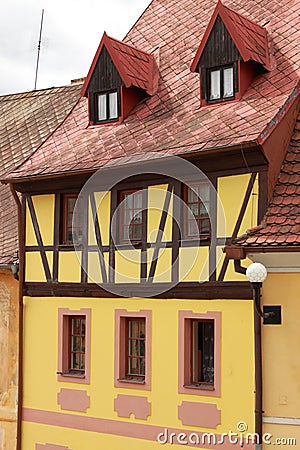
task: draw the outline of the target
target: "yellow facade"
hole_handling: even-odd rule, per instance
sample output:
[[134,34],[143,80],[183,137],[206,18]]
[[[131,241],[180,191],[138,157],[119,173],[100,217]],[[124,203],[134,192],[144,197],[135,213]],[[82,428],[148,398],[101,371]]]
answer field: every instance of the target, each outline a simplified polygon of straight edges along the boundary
[[300,338],[300,331],[297,319],[300,313],[299,296],[300,273],[276,272],[269,274],[263,285],[262,296],[262,302],[266,305],[278,305],[282,307],[282,325],[263,325],[263,363],[264,385],[264,432],[272,434],[276,439],[287,438],[295,438],[298,444],[300,441],[299,400],[300,378],[300,363],[298,355]]
[[[166,429],[189,433],[213,433],[220,438],[223,433],[236,432],[238,422],[246,422],[249,432],[254,432],[254,362],[253,305],[251,299],[220,298],[192,300],[187,293],[185,298],[121,298],[107,298],[86,295],[74,296],[74,291],[82,282],[82,260],[87,261],[87,287],[99,283],[104,287],[97,244],[97,233],[93,222],[92,207],[89,200],[87,252],[82,245],[76,249],[63,247],[53,248],[55,202],[54,195],[40,195],[32,198],[39,227],[42,244],[47,247],[42,258],[31,214],[27,205],[26,220],[26,244],[30,247],[26,253],[25,281],[32,284],[47,283],[45,264],[49,266],[50,278],[54,276],[54,265],[58,264],[56,286],[67,282],[73,293],[58,297],[42,296],[24,297],[25,318],[24,329],[24,393],[23,450],[34,450],[36,445],[49,443],[75,450],[87,450],[105,448],[110,450],[160,448],[157,436]],[[181,312],[193,315],[217,314],[220,320],[216,345],[218,347],[220,391],[211,392],[203,390],[182,392],[179,381],[181,342],[179,319]],[[121,387],[115,383],[117,329],[115,311],[125,311],[128,315],[147,310],[151,313],[150,338],[151,371],[149,379],[149,389],[124,383]],[[58,376],[59,346],[59,310],[80,312],[82,308],[90,310],[90,382],[65,381]],[[202,283],[210,281],[211,271],[209,246],[190,242],[188,246],[178,246],[178,283],[199,283],[193,288],[201,290]],[[228,177],[219,177],[218,192],[225,209],[227,228],[218,227],[217,239],[231,238],[239,216],[251,175],[244,174]],[[168,185],[149,186],[147,193],[147,247],[144,251],[146,276],[150,276],[160,223]],[[141,282],[141,266],[143,250],[135,246],[131,248],[116,248],[114,255],[115,268],[114,281],[116,286],[121,283],[136,285]],[[172,243],[174,239],[172,221],[174,203],[171,198],[161,240],[167,247],[159,249],[153,285],[174,282]],[[105,261],[105,275],[109,279],[109,270],[111,194],[99,192],[94,195]],[[194,408],[197,404],[217,417],[215,425],[195,425],[181,417],[180,408]],[[133,412],[127,417],[114,407],[116,400],[138,397],[150,408],[145,417],[136,417]],[[257,223],[257,182],[247,204],[239,234]],[[59,397],[68,393],[88,398],[89,406],[82,410],[65,407]],[[219,277],[224,260],[221,245],[216,245],[216,282]],[[225,275],[225,281],[245,281],[244,277],[235,273],[231,261]],[[172,449],[183,446],[172,442]],[[219,209],[217,213],[220,223],[222,214]]]

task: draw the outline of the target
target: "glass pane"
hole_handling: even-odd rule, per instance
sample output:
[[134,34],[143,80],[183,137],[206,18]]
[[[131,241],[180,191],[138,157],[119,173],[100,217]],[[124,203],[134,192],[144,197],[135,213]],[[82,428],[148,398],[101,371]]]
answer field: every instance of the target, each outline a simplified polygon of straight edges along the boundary
[[98,119],[99,121],[108,119],[107,118],[106,98],[106,94],[99,94],[98,97]]
[[134,195],[134,207],[137,208],[142,208],[142,193],[140,190],[139,192],[135,192]]
[[188,190],[188,203],[198,202],[199,200],[197,199],[199,199],[197,194],[198,192],[199,191],[197,186],[196,185],[193,189],[193,191],[190,187]]
[[130,227],[130,239],[134,241],[140,241],[142,237],[142,226],[140,225],[134,225]]
[[199,205],[198,203],[194,203],[189,205],[189,209],[190,209],[193,215],[193,216],[197,218],[199,215]]
[[141,212],[136,212],[133,218],[132,223],[136,225],[137,224],[141,224],[142,222],[142,212],[140,211]]
[[224,94],[223,97],[226,98],[231,97],[234,95],[233,80],[233,67],[224,69],[223,74],[223,90]]
[[80,369],[80,354],[78,353],[74,353],[72,354],[71,367],[73,369]]
[[81,354],[80,359],[80,369],[83,370],[85,369],[85,355],[83,354]]
[[197,321],[192,321],[192,378],[191,382],[197,382],[201,381],[201,355],[200,336],[199,336],[201,332],[200,327],[201,324]]
[[127,225],[129,225],[131,222],[133,218],[133,211],[131,210],[125,210],[124,224]]
[[211,71],[210,74],[210,100],[219,99],[221,98],[220,83],[220,70],[215,70],[217,71]]
[[114,93],[109,93],[109,119],[113,119],[118,117],[118,111],[117,98],[118,100],[117,92],[112,92]]
[[210,224],[209,219],[202,219],[200,222],[200,234],[203,235],[209,235],[210,233]]
[[203,363],[202,361],[203,368],[203,372],[202,381],[212,383],[214,382],[214,322],[205,322],[201,325],[203,325]]
[[202,202],[206,202],[209,201],[209,185],[205,184],[201,185],[201,200]]
[[191,220],[193,221],[188,221],[188,235],[191,236],[198,236],[199,234],[198,226],[198,222],[195,220]]
[[131,194],[125,194],[124,196],[125,208],[132,208],[133,206],[133,195]]

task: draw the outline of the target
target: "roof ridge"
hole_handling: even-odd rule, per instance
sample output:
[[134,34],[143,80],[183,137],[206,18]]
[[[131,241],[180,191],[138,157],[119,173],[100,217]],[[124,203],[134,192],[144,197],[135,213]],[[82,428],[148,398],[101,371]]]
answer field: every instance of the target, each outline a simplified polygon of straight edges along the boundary
[[[0,102],[10,101],[14,101],[11,97],[17,97],[17,95],[19,99],[43,96],[47,93],[50,95],[56,95],[58,90],[69,89],[73,88],[75,90],[79,88],[77,87],[81,85],[84,83],[75,83],[77,84],[72,84],[59,86],[55,86],[47,88],[29,91],[18,92],[16,93],[6,94],[0,95]],[[51,91],[55,91],[57,92],[49,92]]]

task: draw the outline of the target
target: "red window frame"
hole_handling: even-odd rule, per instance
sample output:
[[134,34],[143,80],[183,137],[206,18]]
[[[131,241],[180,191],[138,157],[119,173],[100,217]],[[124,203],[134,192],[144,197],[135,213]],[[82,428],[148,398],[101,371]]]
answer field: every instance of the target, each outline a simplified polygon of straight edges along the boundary
[[[69,322],[68,327],[69,342],[68,361],[69,361],[68,368],[68,374],[85,374],[86,358],[86,316],[74,315],[76,316],[69,316],[68,318]],[[76,328],[74,331],[74,323]],[[75,367],[78,365],[79,363],[79,367]]]
[[[126,190],[120,191],[119,195],[121,219],[120,221],[121,225],[120,230],[120,241],[125,242],[140,243],[142,239],[143,220],[142,207],[142,189],[132,189],[130,190]],[[135,215],[133,211],[140,211],[141,222],[137,223],[128,222],[125,215],[129,215],[130,211],[132,211],[133,219]],[[130,195],[132,196],[132,207],[126,206],[126,196]],[[140,197],[140,206],[138,205],[136,206],[135,194],[138,194]],[[128,236],[126,236],[125,231],[125,227],[128,227]],[[135,235],[137,229],[139,230],[138,235]]]
[[[214,349],[215,345],[214,338],[214,326],[215,328],[214,320],[204,319],[190,319],[189,329],[190,327],[190,361],[189,384],[193,386],[207,386],[207,388],[214,386]],[[212,341],[212,343],[208,341]]]
[[[71,245],[72,244],[77,244],[81,243],[83,232],[83,220],[80,216],[79,211],[77,211],[77,221],[75,221],[75,227],[73,227],[74,206],[78,198],[78,194],[64,194],[62,204],[63,217],[62,224],[62,243]],[[78,237],[74,239],[73,233],[74,229]],[[72,200],[71,208],[70,205],[70,200]],[[72,201],[75,199],[75,202]]]
[[[212,311],[205,313],[195,313],[192,311],[179,311],[178,316],[178,392],[184,394],[192,394],[199,395],[202,391],[204,396],[220,396],[220,387],[221,347],[221,313],[218,311]],[[192,372],[192,364],[191,360],[193,352],[192,347],[192,327],[193,321],[207,322],[214,323],[213,328],[213,384],[211,378],[209,382],[203,381],[195,382]],[[212,332],[210,332],[210,337],[212,337]]]
[[126,348],[125,355],[126,360],[125,365],[125,379],[130,380],[138,380],[143,381],[145,380],[146,360],[146,318],[130,317],[126,317],[126,333],[125,344]]
[[[124,309],[117,309],[115,312],[115,347],[114,382],[114,386],[120,388],[129,388],[141,390],[150,390],[151,386],[151,311],[147,310],[141,310],[137,312],[128,311]],[[144,358],[145,366],[145,374],[132,374],[135,376],[128,375],[128,329],[127,325],[129,320],[135,320],[140,318],[145,324],[145,337],[144,342],[145,354]]]
[[[194,183],[190,185],[198,191],[198,197],[195,193],[189,186],[185,185],[184,188],[184,201],[188,209],[185,209],[184,220],[184,226],[185,238],[194,239],[200,237],[203,239],[209,239],[211,234],[210,227],[210,221],[209,212],[210,200],[209,183]],[[208,200],[204,203],[200,197],[199,193],[203,187],[208,188]],[[196,220],[198,227],[198,234],[190,233],[189,224],[194,222]],[[193,211],[195,204],[198,210],[198,215],[190,218],[190,214],[189,210]],[[204,204],[207,212],[205,217],[201,217],[201,210]],[[189,198],[189,191],[197,198],[193,202]],[[204,227],[201,231],[202,224],[205,223],[208,231],[203,233]]]
[[[57,377],[58,381],[67,382],[89,384],[90,382],[90,336],[91,314],[91,310],[88,308],[83,308],[79,310],[71,310],[67,308],[58,308],[58,368]],[[71,363],[72,343],[71,339],[72,335],[72,319],[79,319],[85,321],[84,334],[84,351],[80,351],[82,355],[84,352],[84,367],[79,368],[73,367]]]

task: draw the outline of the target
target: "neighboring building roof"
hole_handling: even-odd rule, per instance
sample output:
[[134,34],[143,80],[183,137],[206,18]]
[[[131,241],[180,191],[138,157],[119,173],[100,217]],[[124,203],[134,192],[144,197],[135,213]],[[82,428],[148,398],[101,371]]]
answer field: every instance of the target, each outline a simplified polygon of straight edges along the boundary
[[300,53],[298,47],[300,37],[299,14],[300,0],[228,0],[225,5],[262,27],[267,23],[268,32],[273,40],[276,52],[276,68],[262,75],[254,81],[241,100],[214,105],[210,105],[200,108],[199,75],[191,72],[190,67],[217,3],[210,0],[164,0],[153,0],[125,38],[126,43],[149,53],[159,45],[159,68],[160,74],[159,87],[156,94],[139,103],[122,123],[88,127],[88,101],[84,96],[58,129],[28,161],[10,174],[10,178],[15,180],[25,177],[41,177],[96,169],[121,157],[146,155],[150,152],[181,155],[193,152],[208,152],[215,149],[250,143],[257,144],[257,140],[287,100],[297,84],[300,74]]
[[157,77],[155,73],[157,70],[156,63],[153,55],[138,49],[132,46],[119,41],[110,37],[105,33],[104,33],[96,53],[82,89],[82,96],[86,95],[89,83],[94,71],[103,47],[106,48],[118,72],[126,87],[134,86],[143,89],[151,96],[157,89]]
[[272,70],[275,66],[275,60],[274,56],[270,54],[273,51],[270,45],[266,28],[252,21],[240,14],[225,6],[219,0],[209,23],[195,57],[191,66],[191,71],[197,71],[197,66],[216,20],[219,15],[231,36],[241,56],[245,62],[251,60],[260,63],[266,70]]
[[[2,176],[12,170],[19,165],[35,151],[57,127],[69,112],[78,99],[82,84],[34,91],[17,94],[0,96],[0,170]],[[0,185],[0,264],[9,264],[17,255],[17,213],[16,206],[8,186]]]
[[261,225],[248,231],[246,235],[237,239],[233,244],[251,248],[260,247],[270,247],[274,248],[292,246],[300,246],[300,111],[299,113],[295,127],[285,160],[282,166],[279,178],[275,188],[273,198],[269,205]]

